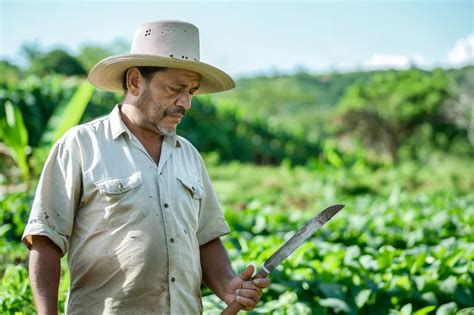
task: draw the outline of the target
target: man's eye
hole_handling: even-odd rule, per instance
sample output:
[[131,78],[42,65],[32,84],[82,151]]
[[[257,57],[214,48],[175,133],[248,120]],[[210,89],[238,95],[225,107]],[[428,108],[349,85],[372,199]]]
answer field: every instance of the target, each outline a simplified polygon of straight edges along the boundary
[[174,88],[170,86],[168,86],[169,90],[175,93],[179,92],[179,89],[178,88]]

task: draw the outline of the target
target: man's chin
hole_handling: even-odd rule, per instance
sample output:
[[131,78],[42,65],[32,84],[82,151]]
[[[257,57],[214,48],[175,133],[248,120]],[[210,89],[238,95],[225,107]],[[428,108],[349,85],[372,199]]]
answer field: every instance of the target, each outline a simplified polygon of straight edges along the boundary
[[162,125],[158,125],[158,128],[160,132],[164,135],[168,136],[172,136],[176,135],[176,128],[161,126]]

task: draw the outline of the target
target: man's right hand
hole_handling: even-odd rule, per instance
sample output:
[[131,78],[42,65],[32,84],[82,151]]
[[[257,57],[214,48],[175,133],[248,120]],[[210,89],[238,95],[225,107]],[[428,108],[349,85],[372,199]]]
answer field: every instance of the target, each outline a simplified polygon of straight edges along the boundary
[[61,268],[60,270],[60,261],[62,254],[60,249],[45,236],[32,236],[32,245],[29,258],[29,276],[35,302],[37,311],[39,315],[47,315],[58,314],[58,292]]

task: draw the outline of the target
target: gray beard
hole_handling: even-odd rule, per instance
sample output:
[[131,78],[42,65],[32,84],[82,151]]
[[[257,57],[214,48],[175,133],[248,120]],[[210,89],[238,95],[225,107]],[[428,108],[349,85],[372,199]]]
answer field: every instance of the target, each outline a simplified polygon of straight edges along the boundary
[[166,136],[175,136],[176,134],[176,129],[174,128],[167,128],[160,125],[157,125],[157,127],[162,134]]

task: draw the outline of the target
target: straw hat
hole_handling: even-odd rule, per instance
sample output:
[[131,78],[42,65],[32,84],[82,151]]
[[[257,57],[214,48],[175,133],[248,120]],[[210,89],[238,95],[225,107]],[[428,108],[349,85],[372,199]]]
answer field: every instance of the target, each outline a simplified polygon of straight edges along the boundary
[[221,70],[200,61],[199,38],[198,28],[192,24],[179,21],[156,21],[143,24],[137,28],[133,40],[130,54],[111,56],[100,61],[90,71],[88,77],[89,82],[99,88],[113,92],[122,92],[122,82],[126,69],[136,66],[151,66],[177,68],[193,71],[201,75],[200,87],[196,94],[203,94],[224,91],[234,88],[235,84],[231,77]]

